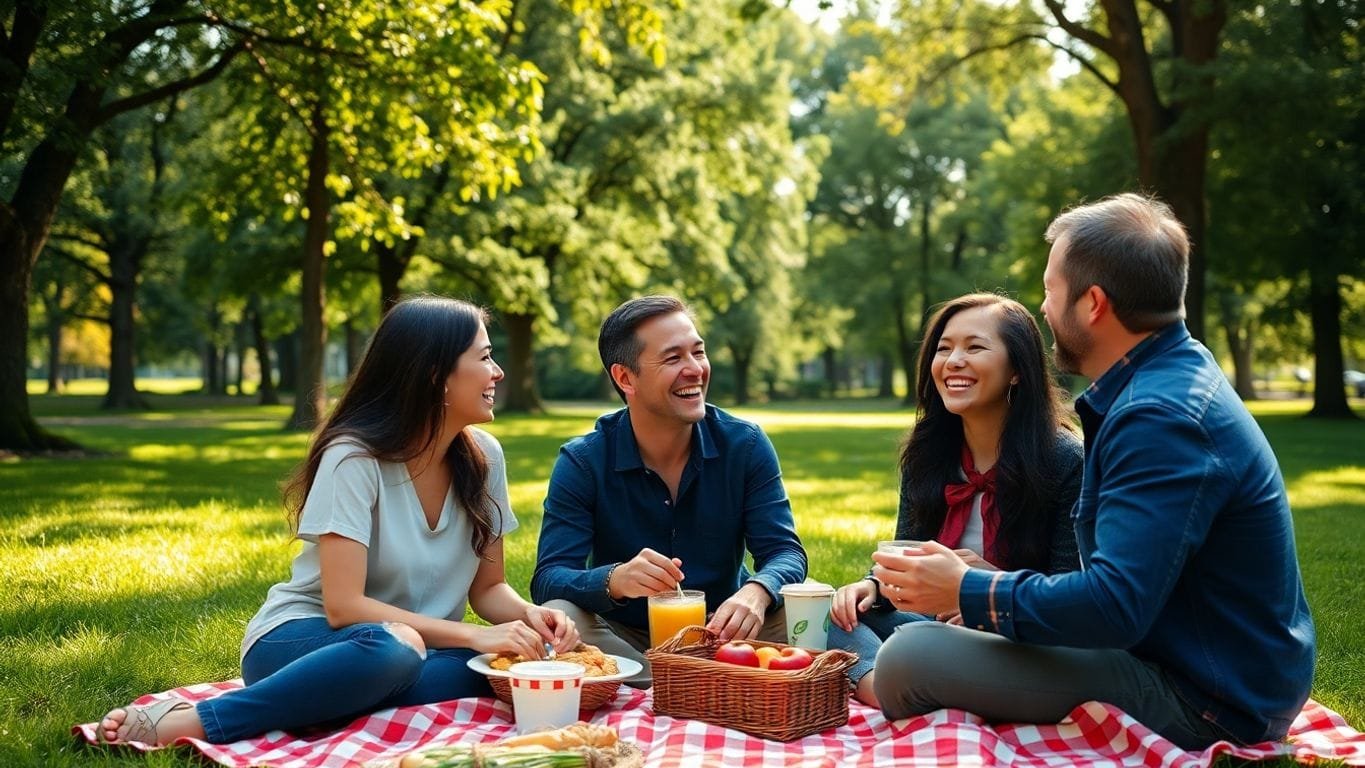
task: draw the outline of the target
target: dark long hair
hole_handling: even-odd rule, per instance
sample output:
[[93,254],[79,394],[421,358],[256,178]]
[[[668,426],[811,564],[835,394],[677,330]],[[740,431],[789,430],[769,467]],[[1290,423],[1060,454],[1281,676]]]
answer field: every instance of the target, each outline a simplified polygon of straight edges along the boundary
[[[315,479],[325,449],[339,440],[354,439],[379,461],[407,462],[434,443],[444,418],[445,381],[474,340],[480,326],[488,321],[483,309],[464,301],[432,296],[406,299],[393,306],[381,321],[338,403],[314,434],[306,460],[298,466],[283,488],[292,530],[297,530],[302,508]],[[488,460],[467,427],[456,436],[445,457],[457,502],[473,520],[472,546],[479,557],[502,533],[493,527],[496,504],[487,491]]]
[[943,486],[960,480],[963,433],[961,417],[947,410],[931,375],[935,353],[948,321],[961,311],[983,307],[992,308],[1011,364],[1019,381],[1012,389],[996,467],[997,507],[1000,517],[995,548],[1005,562],[995,564],[1006,569],[1047,568],[1052,518],[1049,509],[1064,479],[1056,461],[1058,432],[1075,430],[1063,412],[1061,392],[1049,372],[1040,330],[1032,315],[1019,302],[991,293],[968,294],[945,303],[932,317],[918,359],[917,419],[902,449],[900,465],[907,509],[915,530],[941,531],[947,510]]

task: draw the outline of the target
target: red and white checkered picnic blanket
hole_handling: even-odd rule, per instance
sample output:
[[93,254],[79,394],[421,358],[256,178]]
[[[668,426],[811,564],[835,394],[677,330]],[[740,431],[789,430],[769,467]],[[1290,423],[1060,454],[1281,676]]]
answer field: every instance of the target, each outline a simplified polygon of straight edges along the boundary
[[[920,717],[888,722],[879,710],[852,701],[848,725],[788,743],[770,741],[702,722],[654,715],[649,692],[622,687],[615,700],[593,713],[592,722],[616,727],[621,737],[643,748],[650,768],[756,765],[813,768],[950,765],[1052,767],[1140,766],[1146,768],[1190,768],[1210,765],[1218,755],[1227,754],[1250,760],[1287,755],[1307,764],[1323,757],[1365,767],[1365,735],[1349,727],[1338,714],[1310,700],[1295,721],[1285,742],[1239,747],[1222,741],[1201,753],[1183,751],[1112,706],[1092,701],[1077,708],[1058,725],[991,725],[964,711],[942,710]],[[341,731],[302,736],[273,731],[258,738],[220,745],[181,739],[220,765],[289,768],[344,768],[384,762],[419,748],[445,744],[490,742],[515,733],[510,706],[490,698],[472,698],[382,711],[357,720]],[[239,681],[191,686],[138,699],[139,705],[172,695],[191,700],[205,699],[240,686]],[[73,733],[96,745],[95,723],[73,726]]]

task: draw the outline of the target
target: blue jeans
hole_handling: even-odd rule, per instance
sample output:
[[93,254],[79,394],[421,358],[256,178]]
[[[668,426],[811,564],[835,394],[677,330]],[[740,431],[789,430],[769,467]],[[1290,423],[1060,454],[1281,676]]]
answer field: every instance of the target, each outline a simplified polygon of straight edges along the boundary
[[827,648],[847,650],[858,654],[859,660],[848,670],[847,675],[855,688],[865,675],[873,669],[876,657],[883,643],[900,626],[915,621],[933,621],[932,617],[921,614],[898,611],[858,613],[858,623],[851,632],[847,632],[832,621],[829,626]]
[[292,730],[313,726],[340,726],[359,716],[387,708],[492,694],[486,678],[465,665],[478,652],[468,649],[428,649],[424,655],[389,631],[383,623],[364,623],[333,630],[324,617],[292,620],[274,629],[251,646],[242,663],[245,687],[195,705],[209,743],[224,743],[252,737],[273,729]]

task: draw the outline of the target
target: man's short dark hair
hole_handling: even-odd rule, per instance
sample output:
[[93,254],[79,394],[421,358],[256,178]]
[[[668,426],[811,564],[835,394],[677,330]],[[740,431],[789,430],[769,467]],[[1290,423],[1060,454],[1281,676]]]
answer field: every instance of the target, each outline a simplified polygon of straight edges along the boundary
[[1136,333],[1155,330],[1184,317],[1184,297],[1188,276],[1189,240],[1185,230],[1168,205],[1156,199],[1132,193],[1124,193],[1066,211],[1054,219],[1044,235],[1049,243],[1066,236],[1067,241],[1061,273],[1068,285],[1067,306],[1073,305],[1092,284],[1104,289],[1117,318],[1128,331]]
[[599,355],[613,387],[625,402],[625,396],[611,375],[612,365],[619,363],[635,373],[639,373],[639,357],[644,346],[636,334],[637,327],[656,316],[681,312],[691,317],[691,312],[685,303],[675,297],[662,295],[650,295],[627,300],[610,313],[601,326],[598,339]]

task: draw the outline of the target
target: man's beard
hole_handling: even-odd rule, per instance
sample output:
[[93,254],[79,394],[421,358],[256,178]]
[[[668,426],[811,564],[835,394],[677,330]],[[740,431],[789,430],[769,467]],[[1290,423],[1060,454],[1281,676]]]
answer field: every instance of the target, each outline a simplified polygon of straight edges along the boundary
[[1073,324],[1069,315],[1065,315],[1058,327],[1052,327],[1054,342],[1053,346],[1055,362],[1059,370],[1066,373],[1077,374],[1081,373],[1081,362],[1089,353],[1093,345],[1093,339],[1082,329]]

